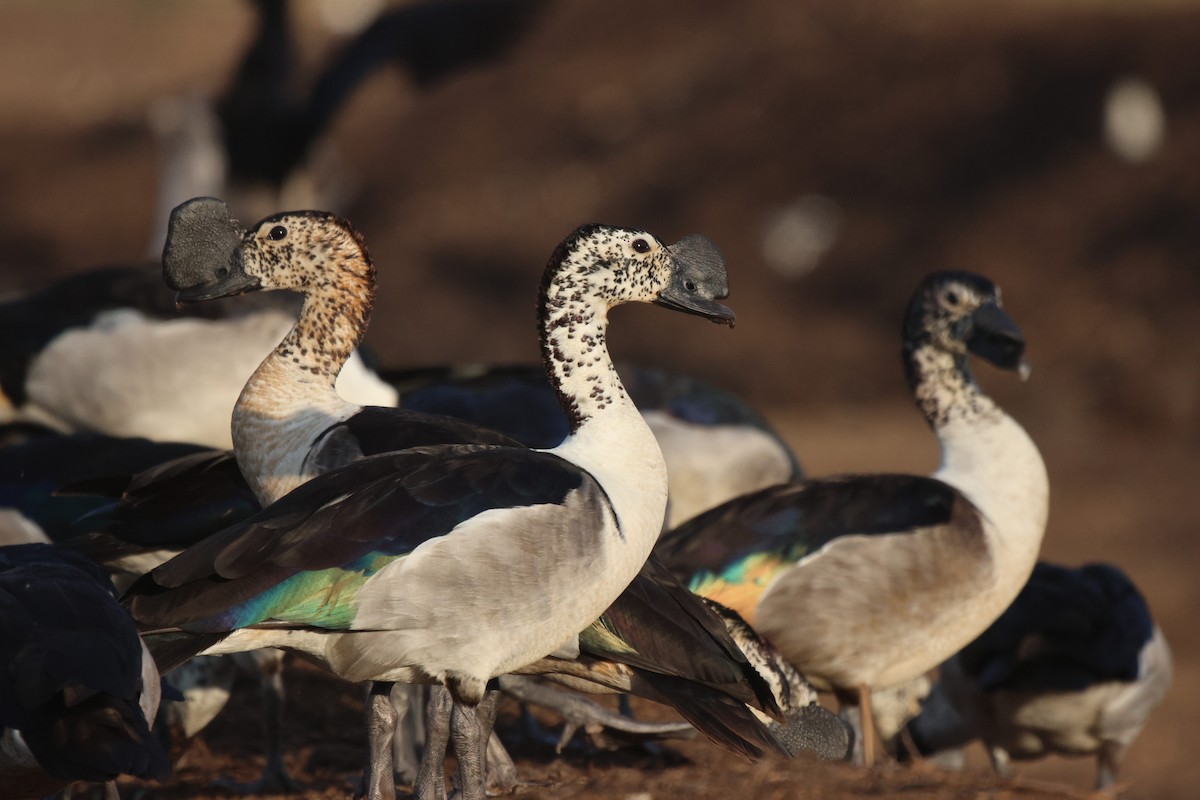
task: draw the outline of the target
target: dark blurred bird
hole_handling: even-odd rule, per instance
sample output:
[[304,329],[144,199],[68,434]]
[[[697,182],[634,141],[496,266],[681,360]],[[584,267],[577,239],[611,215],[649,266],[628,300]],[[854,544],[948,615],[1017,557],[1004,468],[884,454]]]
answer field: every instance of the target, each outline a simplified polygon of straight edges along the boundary
[[[86,514],[112,504],[109,496],[129,491],[129,474],[141,474],[162,463],[210,450],[198,445],[156,442],[140,438],[113,437],[101,434],[64,434],[48,431],[15,444],[0,448],[0,508],[18,512],[41,530],[49,540],[60,541],[79,534],[78,520]],[[59,491],[70,485],[79,486],[80,492],[64,495]],[[181,515],[172,509],[172,520],[178,528]],[[157,521],[139,516],[146,529]],[[149,530],[145,533],[151,538],[168,533]],[[1,436],[10,426],[0,425]]]
[[286,0],[255,0],[259,28],[230,85],[216,103],[232,183],[262,182],[276,188],[303,162],[311,147],[364,78],[388,62],[403,70],[419,88],[429,88],[457,73],[493,60],[512,47],[537,17],[546,0],[432,0],[395,7],[380,14],[366,29],[342,47],[324,68],[306,96],[297,85],[297,68]]
[[114,590],[103,572],[82,555],[44,543],[0,547],[0,781],[6,797],[40,797],[75,781],[108,781],[125,774],[143,778],[165,778],[170,765],[158,740],[149,730],[161,697],[159,676],[125,609],[117,603]]
[[1105,563],[1073,568],[1039,562],[1017,600],[983,634],[939,668],[939,679],[919,716],[910,722],[907,729],[920,753],[931,754],[982,739],[998,774],[1008,777],[1010,759],[1033,759],[1049,754],[1097,757],[1097,789],[1112,787],[1125,754],[1167,692],[1172,680],[1171,654],[1161,630],[1155,625],[1145,600],[1130,579],[1119,568]]
[[388,63],[403,71],[418,89],[429,90],[455,74],[494,61],[514,46],[536,21],[547,0],[430,0],[398,6],[382,12],[368,27],[338,49],[309,86],[302,85],[288,3],[284,0],[255,0],[258,27],[224,93],[214,101],[192,94],[163,99],[150,112],[150,124],[160,144],[159,200],[147,252],[160,252],[172,207],[196,195],[225,197],[242,219],[255,219],[282,208],[341,208],[353,184],[329,149],[320,147],[325,131],[364,79]]

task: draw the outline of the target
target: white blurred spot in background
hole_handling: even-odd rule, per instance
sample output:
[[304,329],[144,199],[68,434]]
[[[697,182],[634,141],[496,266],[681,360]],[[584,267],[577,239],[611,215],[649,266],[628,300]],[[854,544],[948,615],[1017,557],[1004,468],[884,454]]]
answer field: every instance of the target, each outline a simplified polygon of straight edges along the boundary
[[841,232],[844,214],[839,204],[827,196],[816,194],[808,194],[773,214],[765,224],[761,245],[763,258],[771,269],[784,277],[799,278],[814,270],[836,243]]
[[1106,98],[1104,113],[1104,135],[1107,143],[1120,157],[1135,163],[1146,161],[1161,149],[1165,136],[1166,117],[1160,98],[1153,86],[1140,78],[1124,77],[1112,86]]
[[318,15],[329,31],[344,37],[350,37],[365,29],[378,15],[384,6],[383,0],[322,0],[317,6]]

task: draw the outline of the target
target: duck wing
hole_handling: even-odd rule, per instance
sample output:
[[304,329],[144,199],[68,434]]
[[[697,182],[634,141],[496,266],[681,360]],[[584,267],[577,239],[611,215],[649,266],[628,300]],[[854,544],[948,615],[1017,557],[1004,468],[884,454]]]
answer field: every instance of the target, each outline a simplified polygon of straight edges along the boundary
[[1109,564],[1093,564],[1077,569],[1039,562],[1019,596],[997,621],[960,653],[959,659],[966,674],[976,679],[983,690],[1041,691],[1080,691],[1096,683],[1108,681],[1133,681],[1138,678],[1140,653],[1153,636],[1154,624],[1145,600],[1125,574]]
[[552,455],[534,451],[466,445],[422,448],[370,457],[311,480],[250,519],[210,537],[147,574],[130,589],[127,598],[135,618],[143,625],[212,632],[232,630],[272,619],[336,629],[348,629],[356,611],[355,596],[366,581],[389,563],[410,554],[420,545],[451,533],[462,523],[490,510],[562,503],[567,494],[593,480],[582,470]]
[[733,499],[686,522],[661,537],[654,552],[668,568],[686,582],[692,591],[715,598],[745,615],[778,574],[839,537],[888,535],[926,530],[943,526],[963,515],[979,513],[959,491],[936,479],[912,475],[880,474],[795,482],[771,487]]

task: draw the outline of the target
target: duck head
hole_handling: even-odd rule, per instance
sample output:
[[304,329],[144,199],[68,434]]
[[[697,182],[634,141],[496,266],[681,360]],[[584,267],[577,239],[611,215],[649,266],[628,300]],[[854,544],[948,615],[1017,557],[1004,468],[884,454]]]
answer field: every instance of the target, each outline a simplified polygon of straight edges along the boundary
[[557,248],[544,275],[541,295],[550,317],[558,310],[591,296],[604,310],[628,302],[646,302],[704,317],[718,323],[734,325],[735,313],[717,301],[728,296],[728,278],[724,259],[714,244],[703,236],[691,235],[668,247],[646,231],[602,225],[586,225],[577,229]]
[[264,218],[247,231],[240,226],[225,203],[214,198],[197,198],[180,205],[172,212],[163,258],[164,281],[177,292],[178,302],[197,302],[263,289],[288,289],[307,293],[336,279],[337,274],[352,274],[373,283],[373,268],[362,238],[349,222],[331,213],[316,211],[285,212]]
[[1025,341],[1023,334],[1001,306],[1000,290],[987,278],[967,272],[939,272],[930,275],[922,283],[914,296],[906,317],[905,328],[905,347],[912,350],[919,346],[930,345],[957,356],[976,355],[1003,369],[1014,371],[1024,380],[1031,370],[1024,357]]

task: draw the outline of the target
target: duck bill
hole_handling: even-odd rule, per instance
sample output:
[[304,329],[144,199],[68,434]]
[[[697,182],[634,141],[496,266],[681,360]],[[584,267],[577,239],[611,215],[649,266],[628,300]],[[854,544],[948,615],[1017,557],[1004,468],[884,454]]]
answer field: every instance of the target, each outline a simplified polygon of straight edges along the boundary
[[988,303],[976,310],[972,316],[973,328],[967,340],[967,347],[970,352],[990,362],[999,368],[1017,372],[1023,381],[1030,373],[1029,363],[1024,359],[1025,339],[1020,330],[1007,314],[996,304]]
[[197,302],[239,294],[260,288],[260,282],[245,273],[242,264],[242,247],[245,231],[224,202],[215,198],[195,198],[176,207],[172,212],[163,253],[163,278],[168,287],[177,291],[177,301],[183,303]]
[[180,289],[176,295],[176,302],[186,304],[233,296],[260,289],[261,283],[258,278],[247,275],[240,267],[240,262],[236,269],[230,268],[227,274],[220,276],[215,280],[207,283]]
[[736,319],[733,310],[716,301],[728,297],[728,279],[725,261],[715,244],[706,238],[698,235],[689,235],[667,248],[672,260],[672,275],[670,283],[659,295],[654,303],[671,309],[704,317],[718,323],[733,326]]
[[726,324],[733,328],[736,319],[734,311],[712,299],[698,297],[692,292],[682,289],[675,291],[672,287],[665,291],[655,300],[656,304],[670,309],[704,317],[719,324]]

